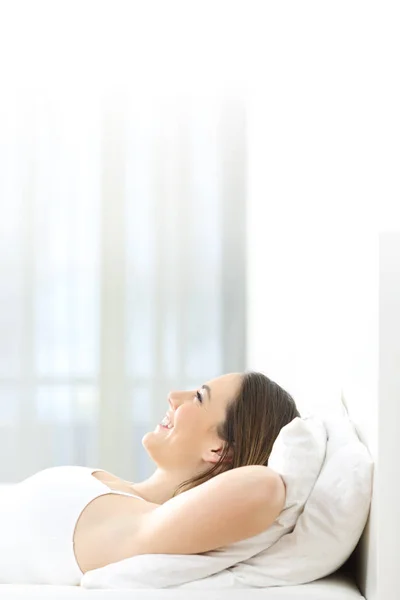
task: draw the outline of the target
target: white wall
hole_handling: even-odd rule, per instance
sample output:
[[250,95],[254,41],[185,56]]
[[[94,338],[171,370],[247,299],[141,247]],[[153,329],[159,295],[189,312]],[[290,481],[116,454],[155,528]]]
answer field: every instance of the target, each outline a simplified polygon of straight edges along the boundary
[[[297,121],[297,116],[286,112],[262,97],[254,98],[249,102],[248,123],[248,215],[247,219],[248,319],[248,367],[262,370],[293,394],[301,410],[331,411],[339,400],[344,382],[350,387],[361,380],[355,374],[366,367],[358,352],[358,346],[371,336],[376,340],[377,330],[371,315],[377,320],[377,239],[372,229],[361,230],[357,204],[351,202],[345,182],[332,184],[326,191],[330,156],[322,156],[316,141],[319,133],[309,128],[307,136],[302,123]],[[376,362],[376,345],[367,358],[369,364]],[[283,143],[281,139],[290,137],[290,145]],[[373,212],[370,208],[369,222],[373,221]],[[367,390],[371,403],[374,394]],[[299,138],[305,143],[302,149]]]

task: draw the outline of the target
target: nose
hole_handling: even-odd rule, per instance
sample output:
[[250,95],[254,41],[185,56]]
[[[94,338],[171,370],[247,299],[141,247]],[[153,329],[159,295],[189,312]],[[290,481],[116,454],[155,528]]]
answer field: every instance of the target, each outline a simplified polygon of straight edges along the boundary
[[174,410],[175,410],[184,402],[185,398],[185,392],[172,391],[169,393],[168,400],[169,404],[173,411]]

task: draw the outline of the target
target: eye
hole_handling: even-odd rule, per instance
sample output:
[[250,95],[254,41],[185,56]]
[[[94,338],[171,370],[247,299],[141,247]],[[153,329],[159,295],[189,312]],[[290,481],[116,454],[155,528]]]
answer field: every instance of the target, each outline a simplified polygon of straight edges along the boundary
[[203,401],[203,399],[200,393],[199,392],[198,390],[196,393],[196,397],[199,401],[201,404]]

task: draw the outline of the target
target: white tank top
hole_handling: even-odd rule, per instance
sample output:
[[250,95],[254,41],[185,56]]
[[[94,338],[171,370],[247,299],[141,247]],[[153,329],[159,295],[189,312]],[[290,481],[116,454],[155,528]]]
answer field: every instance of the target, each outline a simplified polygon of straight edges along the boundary
[[79,585],[83,574],[79,567],[74,554],[73,537],[75,526],[82,511],[95,498],[110,493],[124,495],[144,499],[129,493],[110,489],[107,485],[91,475],[96,471],[105,471],[102,469],[79,466],[58,466],[44,469],[16,484],[11,484],[0,490],[0,583],[12,583],[68,585]]

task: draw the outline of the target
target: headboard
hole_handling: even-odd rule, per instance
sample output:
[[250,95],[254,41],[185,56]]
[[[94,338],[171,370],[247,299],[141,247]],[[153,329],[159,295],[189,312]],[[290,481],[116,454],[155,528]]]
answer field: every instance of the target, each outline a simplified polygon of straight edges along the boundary
[[368,276],[368,285],[361,285],[361,292],[357,292],[363,317],[359,320],[363,327],[358,330],[359,335],[350,337],[359,340],[350,339],[351,350],[348,354],[348,377],[342,389],[342,400],[362,442],[367,446],[374,460],[374,486],[370,513],[365,530],[353,554],[343,567],[353,572],[361,591],[367,600],[394,600],[399,597],[400,553],[400,486],[398,482],[398,465],[400,450],[400,296],[400,231],[387,231],[375,237],[371,263],[365,271]]

